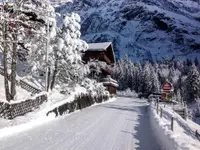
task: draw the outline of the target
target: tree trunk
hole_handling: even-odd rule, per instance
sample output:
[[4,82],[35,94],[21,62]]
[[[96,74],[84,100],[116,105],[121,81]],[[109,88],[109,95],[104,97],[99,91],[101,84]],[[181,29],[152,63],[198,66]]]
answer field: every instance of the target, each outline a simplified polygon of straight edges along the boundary
[[55,82],[57,73],[58,71],[58,58],[56,58],[55,64],[55,68],[53,74],[51,85],[50,89],[51,87],[51,91],[54,87]]
[[9,101],[11,100],[9,89],[8,74],[8,70],[7,72],[8,66],[8,59],[7,61],[8,53],[8,49],[6,39],[7,41],[7,26],[5,22],[4,24],[4,34],[3,38],[4,42],[4,53],[3,51],[4,58],[4,62],[3,60],[4,64],[4,82],[5,90],[6,100]]
[[48,73],[47,86],[47,92],[49,90],[50,82],[50,76],[51,74],[50,67],[48,67]]
[[[12,57],[11,72],[11,98],[13,101],[16,94],[16,68],[17,54],[17,43],[13,43]],[[17,37],[16,33],[14,33],[13,38],[14,41],[17,41]]]

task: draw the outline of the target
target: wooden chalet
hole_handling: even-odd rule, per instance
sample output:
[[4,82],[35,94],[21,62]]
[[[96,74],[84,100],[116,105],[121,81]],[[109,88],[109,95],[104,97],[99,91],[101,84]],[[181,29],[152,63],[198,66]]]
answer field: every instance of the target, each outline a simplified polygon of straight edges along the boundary
[[[98,80],[103,83],[104,86],[106,87],[110,94],[116,94],[116,90],[118,86],[117,81],[111,78],[112,72],[112,68],[110,68],[114,65],[115,61],[115,57],[113,47],[111,42],[105,42],[103,43],[89,43],[89,47],[88,49],[83,56],[83,59],[86,63],[92,60],[97,63],[103,62],[107,65],[100,66],[101,74],[100,72],[99,78]],[[94,67],[90,69],[94,72],[95,72],[95,69],[98,69]]]

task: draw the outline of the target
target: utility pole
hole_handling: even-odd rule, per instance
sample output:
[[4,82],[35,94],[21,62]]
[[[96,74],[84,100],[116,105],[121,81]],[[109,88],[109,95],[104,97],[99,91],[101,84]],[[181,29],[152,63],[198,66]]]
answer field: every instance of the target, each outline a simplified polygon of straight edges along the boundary
[[[49,76],[49,73],[47,72],[51,71],[47,68],[49,67],[48,64],[48,51],[50,38],[49,31],[49,21],[47,21],[47,35],[46,50],[46,68],[45,83],[45,89],[47,93],[48,91],[48,86],[49,82],[48,84],[49,78],[48,80]],[[47,12],[47,13],[49,17],[49,12]]]

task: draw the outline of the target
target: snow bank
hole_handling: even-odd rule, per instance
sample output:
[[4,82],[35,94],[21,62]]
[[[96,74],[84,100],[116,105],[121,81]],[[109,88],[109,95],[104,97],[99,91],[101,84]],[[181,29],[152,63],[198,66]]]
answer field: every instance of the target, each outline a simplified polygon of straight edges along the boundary
[[[196,130],[200,131],[200,126],[199,126],[190,120],[189,119],[186,121],[183,119],[170,108],[169,107],[163,108],[163,115],[162,119],[156,112],[156,108],[154,104],[152,104],[150,108],[151,109],[150,114],[150,118],[152,127],[155,132],[157,139],[160,143],[160,147],[161,146],[163,150],[199,150],[200,148],[200,141],[197,140],[195,136],[195,132]],[[172,115],[174,118],[174,131],[171,130],[171,121]]]
[[[61,116],[59,116],[56,118],[55,119],[55,115],[50,115],[46,116],[46,113],[57,106],[59,106],[64,103],[73,101],[74,100],[74,96],[79,93],[84,91],[85,90],[80,87],[77,87],[74,92],[74,93],[68,96],[65,96],[55,91],[51,93],[49,93],[49,100],[48,102],[43,104],[39,109],[31,113],[26,114],[25,116],[21,116],[16,118],[12,120],[8,120],[2,119],[0,117],[0,138],[2,138],[16,134],[29,130],[42,125],[46,124],[50,122],[55,121],[58,119],[62,119],[67,116],[80,111],[81,110],[76,110],[75,112]],[[105,102],[102,102],[104,103],[108,103],[113,101],[117,99],[116,98],[112,98]],[[92,105],[88,107],[93,107],[97,105],[101,105],[102,103],[97,103],[99,104],[95,103]]]

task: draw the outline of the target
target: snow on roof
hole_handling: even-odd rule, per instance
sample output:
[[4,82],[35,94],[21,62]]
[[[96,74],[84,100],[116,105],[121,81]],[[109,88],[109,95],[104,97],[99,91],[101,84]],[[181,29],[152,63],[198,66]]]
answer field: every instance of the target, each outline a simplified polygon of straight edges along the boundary
[[88,43],[89,47],[88,50],[89,50],[92,51],[90,50],[95,51],[104,51],[113,43],[109,42],[104,42],[102,43]]
[[112,86],[116,88],[119,86],[117,83],[111,82],[102,82],[104,86]]

